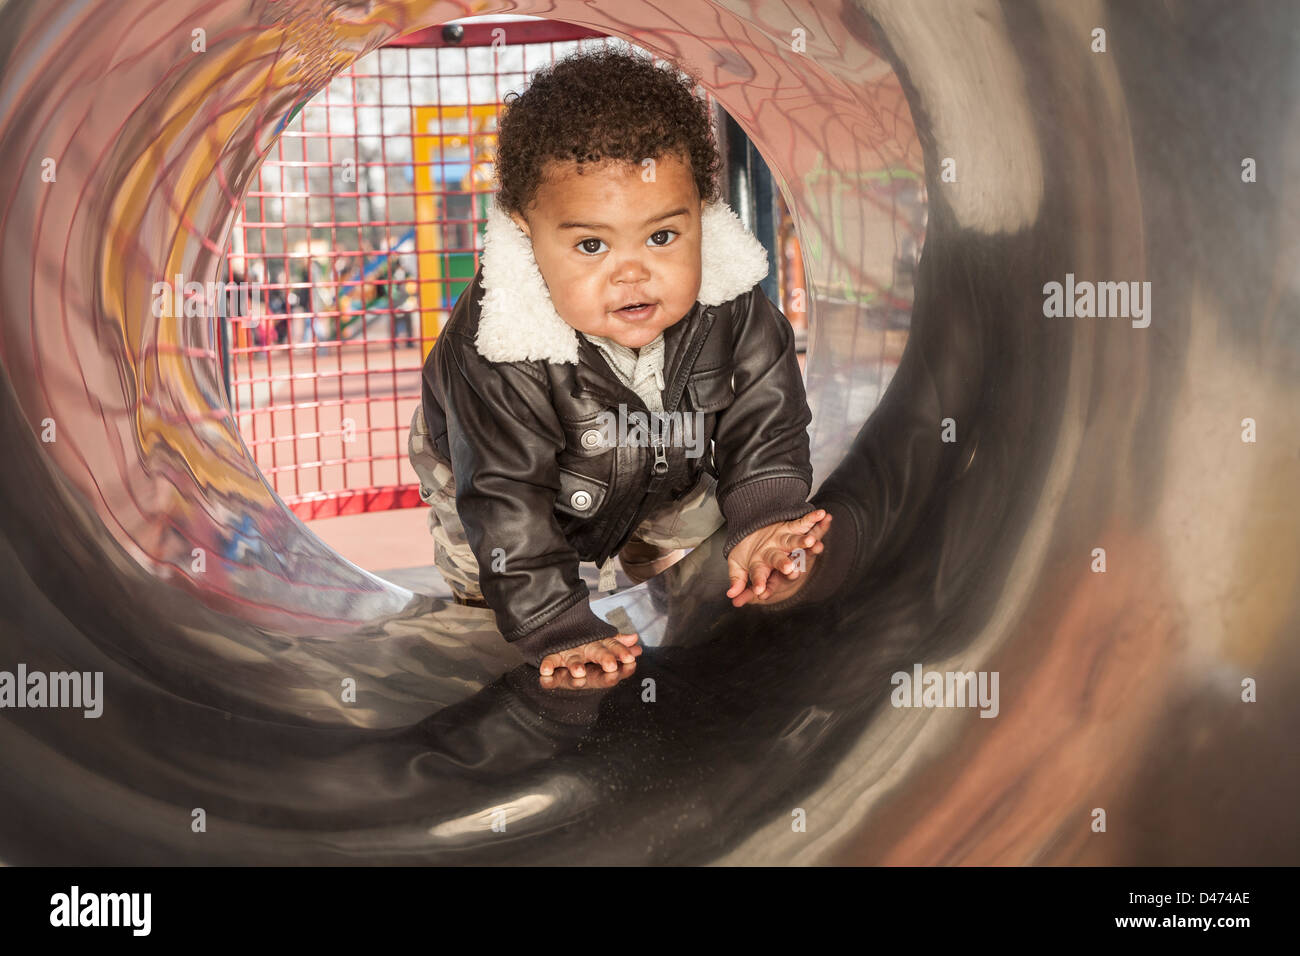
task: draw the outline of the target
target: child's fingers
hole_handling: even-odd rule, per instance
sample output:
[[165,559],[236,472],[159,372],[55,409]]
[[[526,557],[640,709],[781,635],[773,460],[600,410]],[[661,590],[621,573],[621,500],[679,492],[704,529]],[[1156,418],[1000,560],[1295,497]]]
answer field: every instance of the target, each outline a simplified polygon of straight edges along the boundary
[[767,581],[772,572],[771,566],[762,559],[758,559],[749,567],[749,575],[755,595],[761,597],[766,591]]
[[[626,648],[619,642],[610,638],[584,645],[579,666],[583,666],[587,661],[595,664],[605,671],[612,671],[617,669],[618,661],[608,641],[618,645],[621,651],[626,652]],[[584,675],[575,673],[575,677]]]
[[557,668],[565,668],[564,659],[561,654],[550,654],[543,658],[539,665],[539,673],[543,676],[549,676],[553,674]]
[[791,523],[798,526],[799,530],[803,532],[807,532],[825,516],[828,514],[824,509],[815,509],[801,517],[793,520]]
[[729,573],[730,585],[726,593],[727,598],[734,598],[744,591],[749,581],[749,577],[745,568],[737,563],[729,562]]
[[607,672],[617,670],[619,663],[632,663],[640,652],[639,646],[629,646],[626,642],[630,638],[634,645],[637,637],[634,633],[629,635],[622,634],[546,656],[538,667],[541,676],[549,676],[558,668],[566,668],[573,677],[580,678],[586,675],[586,662],[594,663]]
[[763,554],[751,554],[747,568],[736,561],[728,560],[730,585],[725,594],[738,608],[752,599],[766,597],[770,591],[767,580],[774,572],[792,580],[799,576],[798,564],[791,553],[799,549],[819,555],[825,548],[821,541],[829,527],[831,519],[829,512],[819,508],[811,511],[801,518],[786,523],[784,533],[772,536]]
[[539,683],[545,689],[597,690],[611,688],[635,673],[636,663],[622,664],[618,670],[613,672],[599,670],[580,678],[573,677],[567,670],[561,669],[553,674],[539,676]]
[[810,536],[819,539],[825,535],[832,521],[832,516],[828,513],[823,512],[821,517],[815,521],[808,523],[801,522],[796,532],[806,537]]
[[[769,574],[774,573],[790,575],[795,567],[795,562],[786,549],[779,545],[775,545],[768,549],[764,557],[763,563],[769,570]],[[790,545],[792,550],[795,545]]]
[[822,547],[819,542],[809,542],[804,538],[797,536],[787,536],[781,542],[772,546],[767,552],[766,561],[773,571],[789,577],[797,576],[799,572],[799,563],[796,559],[795,552],[799,550],[816,554],[821,552]]
[[825,535],[830,525],[831,517],[828,513],[808,528],[802,526],[802,521],[791,523],[797,526],[783,537],[781,547],[790,552],[796,548],[810,549],[817,545]]
[[780,592],[783,582],[792,580],[798,576],[797,570],[792,574],[785,574],[778,567],[769,567],[765,565],[763,569],[766,573],[762,574],[752,568],[754,583],[732,599],[733,606],[739,608],[751,603],[768,603]]
[[[604,639],[600,642],[603,647],[609,649],[609,658],[625,663],[632,663],[640,649],[634,646],[636,641],[636,634],[626,635],[621,634],[614,637]],[[629,645],[624,639],[630,636],[633,643]],[[614,667],[604,666],[605,671],[615,669]]]
[[[778,575],[787,580],[793,580],[801,574],[800,564],[794,557],[792,553],[788,553],[779,547],[773,547],[769,553],[768,562],[770,566],[770,574]],[[765,591],[770,592],[771,588],[766,585],[770,583],[770,576],[765,585]],[[797,545],[791,547],[792,552]]]
[[580,678],[585,676],[586,670],[585,666],[588,658],[584,647],[563,653],[562,664],[573,677]]
[[586,645],[549,655],[542,660],[539,670],[544,677],[551,674],[557,669],[566,669],[574,677],[585,677],[585,669],[584,665],[587,658],[585,650],[592,645]]

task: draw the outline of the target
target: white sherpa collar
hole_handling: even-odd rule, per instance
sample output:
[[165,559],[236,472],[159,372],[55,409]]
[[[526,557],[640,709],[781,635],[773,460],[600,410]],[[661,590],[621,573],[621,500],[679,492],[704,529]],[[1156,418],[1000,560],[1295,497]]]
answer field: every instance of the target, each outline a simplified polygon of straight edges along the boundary
[[[494,199],[488,210],[481,264],[483,293],[475,348],[491,362],[544,361],[578,364],[579,334],[558,315],[533,254],[531,241]],[[719,305],[749,290],[769,273],[767,253],[761,243],[747,230],[727,204],[721,201],[706,205],[701,216],[701,285],[697,300],[703,306]]]

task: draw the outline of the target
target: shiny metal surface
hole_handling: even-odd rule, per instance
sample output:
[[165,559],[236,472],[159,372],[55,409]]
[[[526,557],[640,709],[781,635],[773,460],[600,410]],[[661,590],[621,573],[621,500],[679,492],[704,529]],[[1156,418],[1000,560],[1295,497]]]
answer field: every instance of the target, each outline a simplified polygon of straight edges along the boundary
[[[160,275],[213,276],[238,199],[285,114],[350,61],[396,34],[466,14],[458,3],[82,2],[0,4],[0,152],[9,173],[0,203],[0,422],[8,466],[0,479],[0,669],[103,671],[103,716],[58,709],[0,709],[0,859],[7,863],[472,862],[1297,863],[1297,788],[1300,426],[1300,209],[1300,8],[1291,3],[913,3],[503,3],[472,13],[535,13],[582,22],[691,63],[764,151],[798,215],[812,290],[808,376],[818,480],[836,517],[824,566],[852,569],[833,599],[781,613],[729,607],[715,539],[661,577],[596,606],[612,620],[624,613],[648,644],[634,677],[605,692],[544,693],[477,610],[431,600],[358,569],[331,552],[280,505],[248,458],[224,405],[206,322],[153,319],[149,288]],[[924,669],[998,672],[1000,712],[891,707],[892,673]],[[1151,281],[1151,320],[1044,317],[1045,282]],[[929,212],[905,354],[892,372],[885,329],[905,330],[910,296],[893,264],[908,257],[922,197]],[[909,101],[890,100],[892,62]],[[1258,681],[1258,701],[1241,701],[1244,678]],[[900,188],[924,170],[925,196]]]

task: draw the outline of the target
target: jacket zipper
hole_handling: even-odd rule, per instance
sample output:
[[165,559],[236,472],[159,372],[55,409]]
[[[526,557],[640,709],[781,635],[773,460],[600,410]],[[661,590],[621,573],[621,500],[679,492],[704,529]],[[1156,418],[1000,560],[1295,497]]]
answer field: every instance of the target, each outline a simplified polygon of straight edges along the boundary
[[655,436],[652,440],[652,445],[655,451],[655,463],[653,468],[655,475],[665,475],[668,471],[667,459],[662,438],[661,436]]
[[[691,337],[684,345],[676,376],[669,382],[669,390],[665,390],[664,414],[670,414],[680,401],[689,369],[691,369],[715,318],[712,309],[706,309]],[[631,512],[632,518],[621,526],[615,526],[617,532],[606,537],[598,554],[597,564],[603,564],[611,555],[605,551],[613,542],[619,541],[630,529],[646,500],[662,486],[669,469],[661,435],[651,439],[655,454],[653,470],[655,475]],[[637,406],[648,415],[654,415],[633,390],[619,382],[620,388],[634,398]]]

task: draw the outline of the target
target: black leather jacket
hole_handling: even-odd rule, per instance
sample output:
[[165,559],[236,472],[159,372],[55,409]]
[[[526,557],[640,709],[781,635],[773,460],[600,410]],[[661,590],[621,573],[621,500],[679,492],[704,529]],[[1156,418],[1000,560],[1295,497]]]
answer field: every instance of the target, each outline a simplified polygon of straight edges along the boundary
[[[651,415],[641,398],[617,378],[598,349],[579,334],[579,364],[538,361],[491,362],[476,347],[482,291],[482,267],[458,301],[423,367],[421,403],[437,453],[453,462],[457,511],[479,565],[480,587],[501,632],[535,665],[548,654],[618,633],[590,610],[588,587],[577,572],[580,559],[600,564],[621,549],[646,514],[692,490],[707,467],[718,480],[717,499],[728,525],[724,555],[744,536],[765,525],[807,514],[812,475],[807,428],[811,420],[790,324],[758,286],[720,305],[704,307],[698,301],[683,319],[665,330],[663,412],[703,413],[703,438],[657,444],[630,442],[606,447],[598,441],[602,411],[618,416],[619,405]],[[708,449],[712,452],[690,458],[690,447]]]

